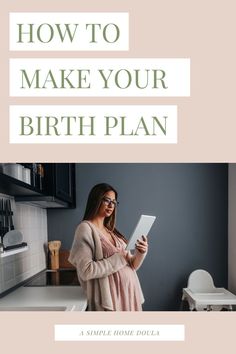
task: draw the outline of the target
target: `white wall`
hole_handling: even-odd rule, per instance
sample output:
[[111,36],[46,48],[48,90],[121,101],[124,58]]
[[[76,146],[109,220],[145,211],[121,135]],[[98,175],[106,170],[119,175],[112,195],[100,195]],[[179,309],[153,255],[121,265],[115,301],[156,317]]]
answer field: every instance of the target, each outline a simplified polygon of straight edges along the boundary
[[229,164],[229,226],[228,233],[229,231],[228,248],[228,256],[229,254],[228,263],[228,280],[229,290],[234,293],[236,294],[236,164]]
[[[14,199],[12,198],[14,213],[14,224],[16,229],[22,232],[23,236],[23,241],[28,242],[29,250],[18,254],[2,258],[0,258],[0,293],[14,286],[46,268],[46,256],[45,247],[47,243],[47,214],[46,209],[39,208],[22,204],[14,203]],[[1,194],[0,197],[4,197]]]

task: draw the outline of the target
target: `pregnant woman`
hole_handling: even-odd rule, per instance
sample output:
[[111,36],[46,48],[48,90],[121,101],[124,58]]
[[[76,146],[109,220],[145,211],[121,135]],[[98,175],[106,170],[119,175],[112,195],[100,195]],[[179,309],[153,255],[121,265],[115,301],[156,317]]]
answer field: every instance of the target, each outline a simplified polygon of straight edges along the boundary
[[93,187],[89,194],[83,221],[78,225],[70,253],[69,260],[76,268],[80,283],[87,295],[88,303],[88,309],[91,311],[142,311],[142,304],[144,300],[142,292],[136,272],[142,263],[146,255],[148,247],[146,236],[142,236],[136,243],[136,248],[133,254],[129,251],[125,250],[127,244],[127,240],[115,227],[116,212],[118,203],[116,190],[111,186],[105,183],[101,183]]

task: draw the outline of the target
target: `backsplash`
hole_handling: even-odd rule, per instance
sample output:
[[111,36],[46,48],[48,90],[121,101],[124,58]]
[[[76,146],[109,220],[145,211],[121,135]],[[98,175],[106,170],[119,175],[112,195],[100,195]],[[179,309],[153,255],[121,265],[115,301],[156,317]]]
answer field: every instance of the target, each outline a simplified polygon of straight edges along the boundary
[[[6,257],[0,258],[0,294],[37,273],[46,268],[46,249],[48,237],[47,232],[47,211],[38,207],[15,203],[13,197],[6,197],[11,199],[14,214],[13,218],[15,229],[20,231],[23,235],[23,241],[28,243],[28,250],[24,252]],[[6,196],[0,194],[1,198]]]

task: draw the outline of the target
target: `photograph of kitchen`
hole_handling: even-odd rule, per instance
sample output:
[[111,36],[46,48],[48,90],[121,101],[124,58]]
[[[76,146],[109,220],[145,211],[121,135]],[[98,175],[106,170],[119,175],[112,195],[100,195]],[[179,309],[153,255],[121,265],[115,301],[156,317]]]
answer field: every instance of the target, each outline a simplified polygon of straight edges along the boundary
[[[127,307],[102,308],[103,304],[102,297],[105,289],[114,303],[122,303],[122,296],[128,297],[127,293],[121,289],[117,290],[116,275],[124,275],[124,269],[130,272],[129,276],[136,277],[135,290],[140,284],[139,300],[142,306],[131,307],[131,311],[145,311],[236,310],[236,217],[236,164],[218,163],[36,163],[0,163],[0,311],[76,311],[97,310],[129,311]],[[140,263],[136,268],[129,260],[124,245],[130,238],[142,214],[156,217],[146,239],[141,236],[129,254],[144,254]],[[110,222],[103,225],[111,248],[116,236],[122,247],[122,253],[127,262],[121,261],[120,251],[114,251],[110,263],[106,261],[111,254],[104,255],[104,245],[96,234],[104,219]],[[86,278],[81,270],[87,261],[86,246],[91,240],[84,237],[88,230],[92,234],[95,245],[92,272],[99,267],[99,272]],[[85,289],[92,285],[93,277],[97,279],[96,283],[100,305],[91,308],[91,296]],[[110,229],[111,220],[115,221],[115,228],[111,234]],[[93,214],[87,212],[93,209],[98,211]],[[76,246],[85,247],[77,252]],[[89,209],[95,199],[97,204]],[[104,273],[103,266],[109,274]]]

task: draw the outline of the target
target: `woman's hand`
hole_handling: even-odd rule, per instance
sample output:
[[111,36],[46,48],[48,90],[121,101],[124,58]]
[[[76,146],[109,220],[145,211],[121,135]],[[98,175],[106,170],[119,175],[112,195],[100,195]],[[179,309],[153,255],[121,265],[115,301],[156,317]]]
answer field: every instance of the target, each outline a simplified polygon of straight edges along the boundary
[[136,249],[141,253],[143,254],[147,252],[148,248],[148,245],[147,236],[143,236],[142,234],[142,238],[138,240],[137,241],[135,245]]

